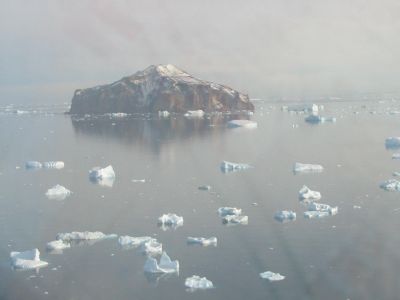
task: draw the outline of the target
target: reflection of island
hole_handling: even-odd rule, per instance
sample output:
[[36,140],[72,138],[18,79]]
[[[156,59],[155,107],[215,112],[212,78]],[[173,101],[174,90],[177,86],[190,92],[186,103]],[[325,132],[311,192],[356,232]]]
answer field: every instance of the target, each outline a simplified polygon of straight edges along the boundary
[[130,116],[123,118],[113,118],[102,116],[87,118],[71,118],[73,127],[77,135],[86,135],[101,138],[105,138],[126,144],[139,144],[146,147],[150,147],[154,152],[158,153],[161,149],[163,145],[173,141],[181,141],[190,139],[194,137],[199,138],[217,134],[218,135],[223,134],[227,129],[226,124],[229,120],[248,117],[247,115],[237,115],[216,115],[205,118],[186,118],[182,116],[173,116],[169,118],[136,117]]

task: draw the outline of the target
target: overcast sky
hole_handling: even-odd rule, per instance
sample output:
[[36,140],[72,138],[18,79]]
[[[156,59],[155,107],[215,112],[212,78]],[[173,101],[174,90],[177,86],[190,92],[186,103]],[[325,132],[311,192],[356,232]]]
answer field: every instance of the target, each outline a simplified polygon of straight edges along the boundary
[[0,0],[0,102],[11,103],[23,98],[29,101],[69,101],[75,89],[113,81],[153,64],[171,63],[200,78],[226,84],[247,93],[252,97],[330,95],[342,93],[400,91],[400,1],[394,0],[245,0],[130,0],[108,0],[52,0],[44,1]]

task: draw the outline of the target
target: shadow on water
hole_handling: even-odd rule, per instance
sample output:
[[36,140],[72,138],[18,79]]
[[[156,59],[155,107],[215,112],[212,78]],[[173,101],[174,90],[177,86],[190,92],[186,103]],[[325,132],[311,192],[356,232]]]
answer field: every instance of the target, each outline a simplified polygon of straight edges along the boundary
[[225,133],[227,129],[226,123],[230,120],[237,119],[248,119],[249,117],[245,114],[235,114],[230,115],[216,115],[203,118],[187,118],[183,116],[174,116],[167,118],[135,117],[131,116],[122,118],[111,118],[108,116],[103,116],[83,118],[70,117],[76,136],[89,136],[101,139],[105,139],[128,145],[132,145],[137,144],[149,148],[155,153],[159,153],[164,144],[175,142],[180,142],[195,138],[207,138],[215,135],[219,136]]

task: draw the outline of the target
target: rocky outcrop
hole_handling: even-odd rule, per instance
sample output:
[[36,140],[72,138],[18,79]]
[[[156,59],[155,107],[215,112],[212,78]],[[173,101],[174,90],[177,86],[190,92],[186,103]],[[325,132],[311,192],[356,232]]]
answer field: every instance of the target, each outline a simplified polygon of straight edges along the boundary
[[71,114],[100,114],[121,112],[128,113],[139,113],[165,111],[183,113],[189,110],[203,110],[207,112],[220,111],[229,111],[254,110],[254,106],[250,101],[248,96],[226,86],[201,80],[194,77],[172,65],[163,65],[151,66],[144,70],[110,84],[98,86],[92,88],[75,90],[70,111]]

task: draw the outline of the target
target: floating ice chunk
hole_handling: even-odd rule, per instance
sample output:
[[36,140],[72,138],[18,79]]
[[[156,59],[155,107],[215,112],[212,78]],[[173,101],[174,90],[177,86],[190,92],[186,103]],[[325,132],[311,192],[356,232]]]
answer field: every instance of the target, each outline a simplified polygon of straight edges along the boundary
[[400,153],[395,153],[393,154],[392,155],[392,159],[400,159]]
[[296,163],[295,164],[293,169],[295,173],[314,173],[314,172],[318,173],[323,171],[323,166],[316,164],[315,164]]
[[28,169],[38,169],[42,168],[42,163],[41,163],[37,161],[27,161],[25,164],[25,168]]
[[385,143],[385,147],[388,148],[400,148],[400,137],[388,137],[387,139],[386,137]]
[[147,181],[144,179],[132,179],[131,182],[136,183],[144,183]]
[[329,212],[323,211],[308,211],[304,212],[304,217],[308,219],[317,218],[321,218],[326,217],[330,215]]
[[60,185],[57,185],[47,190],[46,195],[49,199],[59,200],[63,200],[67,198],[71,193],[71,191],[66,188],[65,187]]
[[223,217],[229,215],[241,215],[242,211],[242,209],[240,209],[233,207],[220,207],[217,211],[220,217]]
[[215,237],[206,238],[202,237],[188,237],[187,240],[187,244],[196,244],[204,246],[208,246],[212,245],[213,246],[217,246],[217,238]]
[[140,250],[143,254],[147,255],[152,256],[158,255],[162,253],[162,244],[160,243],[155,239],[151,239],[149,240],[144,242],[140,244]]
[[89,177],[91,181],[98,184],[103,186],[112,187],[115,179],[115,173],[112,166],[110,165],[104,168],[96,167],[89,171]]
[[200,118],[204,117],[205,114],[203,110],[198,110],[190,111],[191,110],[187,111],[188,112],[184,114],[185,117]]
[[172,262],[169,256],[168,256],[166,252],[163,252],[160,259],[160,261],[158,264],[156,259],[151,257],[148,257],[145,263],[144,267],[144,271],[147,273],[179,273],[179,263],[177,260],[173,261]]
[[122,247],[127,248],[135,248],[140,246],[146,242],[147,242],[153,239],[152,238],[148,236],[140,237],[122,236],[120,236],[118,240],[118,242]]
[[279,211],[274,214],[274,218],[279,221],[282,222],[292,221],[296,220],[296,213],[292,211],[288,211],[284,210],[283,211]]
[[194,275],[191,277],[186,278],[185,282],[185,286],[187,287],[189,291],[194,291],[199,289],[203,290],[208,289],[210,289],[214,287],[212,282],[205,277],[200,277],[196,275]]
[[282,275],[278,273],[274,273],[270,271],[267,271],[259,274],[261,278],[269,280],[271,282],[276,281],[280,281],[286,278]]
[[236,163],[225,161],[223,161],[220,166],[222,172],[227,173],[227,172],[231,172],[248,169],[252,167],[248,164],[240,163]]
[[314,124],[329,122],[333,122],[332,123],[336,122],[336,118],[334,117],[324,117],[319,115],[313,114],[310,115],[305,118],[305,120],[306,122]]
[[284,111],[295,112],[312,113],[312,112],[316,113],[320,110],[319,109],[318,105],[314,104],[295,104],[297,105],[283,106],[282,105],[282,110]]
[[170,114],[168,111],[158,111],[158,116],[160,117],[164,117],[165,118],[171,115]]
[[40,260],[40,253],[38,249],[34,249],[22,252],[11,252],[10,255],[11,261],[14,268],[19,269],[35,269],[47,266],[48,264],[47,262],[43,261]]
[[128,114],[126,113],[120,112],[116,112],[118,113],[113,113],[105,114],[111,117],[112,118],[124,118],[128,116]]
[[248,120],[232,120],[227,123],[227,124],[229,128],[237,128],[239,127],[251,129],[257,128],[257,126],[258,126],[256,122]]
[[209,185],[202,185],[204,186],[199,186],[198,189],[200,190],[207,191],[211,190],[211,186]]
[[65,164],[64,163],[63,161],[48,161],[50,162],[45,162],[43,163],[43,167],[47,169],[63,169]]
[[387,191],[400,191],[400,181],[393,179],[389,179],[380,184],[380,188],[381,188]]
[[54,251],[58,252],[71,247],[70,243],[66,242],[65,242],[62,240],[54,240],[56,241],[52,241],[48,243],[47,242],[46,249],[50,251]]
[[233,225],[239,224],[246,225],[248,224],[248,216],[241,215],[237,216],[238,215],[228,215],[224,217],[223,217],[222,221],[224,224]]
[[98,240],[115,238],[119,237],[115,234],[109,234],[107,235],[103,233],[98,231],[94,232],[84,231],[86,232],[80,232],[62,233],[58,233],[56,239],[59,240],[67,241],[78,240],[76,241],[83,240]]
[[313,211],[326,212],[330,215],[336,215],[338,212],[338,207],[331,207],[330,205],[319,203],[313,202],[307,205],[309,206],[307,207],[308,211]]
[[165,230],[170,228],[175,229],[183,225],[183,217],[177,215],[172,213],[167,213],[169,214],[164,214],[160,217],[158,219],[158,224],[163,228],[161,229]]
[[317,191],[313,191],[306,186],[305,185],[300,189],[299,194],[299,199],[302,200],[315,201],[321,199],[321,193]]

